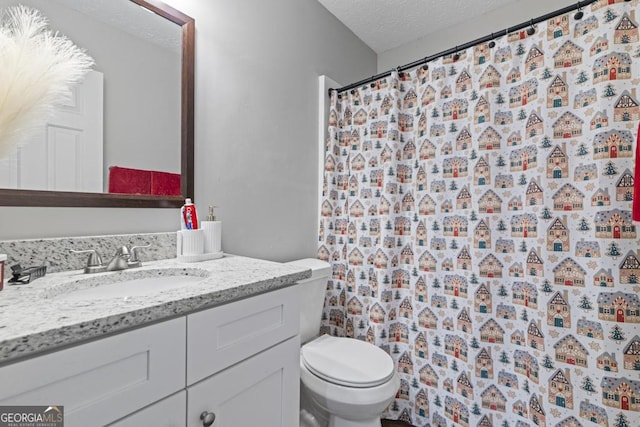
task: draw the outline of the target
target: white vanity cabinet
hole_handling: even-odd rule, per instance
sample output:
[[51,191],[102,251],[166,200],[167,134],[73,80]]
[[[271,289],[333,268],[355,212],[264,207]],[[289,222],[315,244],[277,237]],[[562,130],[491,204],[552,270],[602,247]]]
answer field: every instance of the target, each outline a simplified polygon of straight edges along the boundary
[[[290,286],[170,320],[82,344],[0,367],[0,405],[64,405],[66,427],[108,426],[117,427],[198,427],[210,425],[214,427],[241,427],[268,426],[297,427],[299,409],[299,321],[298,286]],[[200,417],[209,414],[204,421]]]

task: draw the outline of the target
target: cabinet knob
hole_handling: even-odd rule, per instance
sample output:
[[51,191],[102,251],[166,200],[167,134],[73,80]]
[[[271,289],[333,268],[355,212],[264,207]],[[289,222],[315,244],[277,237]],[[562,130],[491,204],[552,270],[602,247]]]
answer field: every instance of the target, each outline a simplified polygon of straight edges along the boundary
[[215,413],[205,411],[201,413],[200,418],[202,420],[202,424],[204,427],[208,427],[212,426],[216,418]]

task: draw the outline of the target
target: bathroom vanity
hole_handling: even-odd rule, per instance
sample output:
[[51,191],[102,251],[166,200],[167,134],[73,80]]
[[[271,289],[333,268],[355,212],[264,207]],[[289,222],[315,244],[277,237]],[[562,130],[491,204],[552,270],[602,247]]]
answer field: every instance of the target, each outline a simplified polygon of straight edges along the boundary
[[[297,426],[299,413],[299,319],[298,288],[294,283],[311,275],[310,271],[300,267],[241,257],[226,257],[218,260],[194,264],[181,264],[174,260],[154,261],[136,270],[83,275],[76,271],[51,274],[22,288],[10,287],[0,294],[0,405],[64,405],[65,426],[190,426]],[[170,283],[174,277],[178,284],[142,294],[131,288],[157,283]]]

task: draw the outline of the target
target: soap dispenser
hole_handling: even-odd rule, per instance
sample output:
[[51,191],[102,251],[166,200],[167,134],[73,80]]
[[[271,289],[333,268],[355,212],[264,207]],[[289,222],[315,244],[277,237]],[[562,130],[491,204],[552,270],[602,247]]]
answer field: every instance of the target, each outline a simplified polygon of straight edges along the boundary
[[221,244],[221,231],[222,223],[216,219],[214,211],[215,206],[209,206],[208,213],[205,221],[201,221],[200,225],[205,234],[205,253],[222,253]]

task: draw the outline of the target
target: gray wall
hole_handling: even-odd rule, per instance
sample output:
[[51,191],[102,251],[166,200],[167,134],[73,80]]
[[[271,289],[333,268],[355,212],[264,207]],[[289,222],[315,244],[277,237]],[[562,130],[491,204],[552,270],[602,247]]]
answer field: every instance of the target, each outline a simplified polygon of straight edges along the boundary
[[497,33],[506,29],[570,5],[576,4],[575,0],[519,0],[497,10],[491,11],[481,16],[451,27],[405,45],[378,54],[378,72],[384,72],[391,69],[440,52],[485,36],[493,32]]
[[[196,162],[195,200],[202,218],[209,203],[219,206],[218,214],[223,223],[223,249],[227,252],[279,261],[315,256],[317,241],[317,104],[318,76],[325,74],[340,82],[352,82],[376,73],[376,55],[315,0],[240,0],[164,0],[169,4],[196,19]],[[0,239],[10,239],[170,231],[178,228],[178,210],[172,209],[15,208],[0,206]]]

